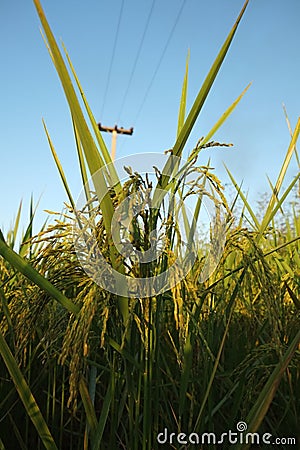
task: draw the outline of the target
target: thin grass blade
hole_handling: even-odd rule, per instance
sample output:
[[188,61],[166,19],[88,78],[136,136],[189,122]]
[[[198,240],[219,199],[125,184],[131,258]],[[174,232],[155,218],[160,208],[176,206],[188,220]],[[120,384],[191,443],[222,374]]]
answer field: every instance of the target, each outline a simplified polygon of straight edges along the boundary
[[38,405],[30,389],[17,364],[1,332],[0,334],[0,352],[9,373],[13,381],[17,391],[23,403],[28,415],[33,423],[43,444],[47,450],[57,450],[57,447],[46,423],[42,415]]
[[19,255],[23,257],[27,254],[28,250],[29,252],[29,258],[33,257],[32,256],[32,244],[28,241],[32,238],[33,234],[33,222],[34,218],[39,202],[38,200],[36,207],[34,209],[33,202],[33,196],[31,196],[30,206],[29,213],[29,222],[26,229],[24,234],[22,240],[19,250]]
[[93,404],[89,394],[89,392],[85,382],[83,378],[81,378],[79,384],[79,390],[83,404],[85,410],[87,421],[90,431],[92,435],[95,433],[97,426],[97,420]]
[[82,148],[82,145],[80,141],[80,138],[73,119],[72,120],[75,139],[77,151],[79,162],[80,169],[82,180],[82,184],[84,187],[86,202],[89,203],[91,199],[89,181],[88,183],[88,178],[86,165]]
[[238,185],[233,176],[225,164],[224,165],[224,166],[232,183],[237,191],[238,194],[242,200],[244,204],[252,219],[256,229],[259,230],[260,226],[260,224],[255,214],[247,200],[241,189]]
[[276,203],[276,198],[281,189],[282,185],[284,179],[292,156],[295,150],[300,130],[300,119],[299,117],[294,131],[292,136],[291,141],[286,154],[285,159],[282,166],[276,182],[273,194],[270,199],[267,209],[261,224],[260,230],[260,234],[262,235],[270,222],[273,215],[273,210]]
[[[215,60],[205,80],[183,125],[177,138],[171,153],[175,156],[181,158],[184,147],[196,121],[201,111],[207,97],[223,62],[228,51],[237,29],[248,4],[249,0],[246,1],[236,21]],[[164,167],[163,174],[160,179],[157,188],[164,190],[168,184],[170,176],[177,168],[171,161],[172,154]],[[154,198],[156,201],[156,191],[154,194]]]
[[[291,138],[293,137],[293,132],[289,118],[287,112],[285,105],[283,103],[283,107],[284,113],[288,128]],[[299,170],[300,168],[300,161],[297,149],[295,146],[295,154],[298,166]]]
[[192,153],[189,158],[189,160],[195,157],[205,145],[206,144],[210,141],[215,134],[229,117],[235,109],[242,99],[250,87],[252,83],[249,83],[245,89],[243,91],[237,98],[227,109],[222,115],[220,118],[211,129],[207,135],[201,141],[201,146],[196,147]]
[[112,388],[111,384],[110,384],[104,399],[101,413],[93,439],[92,450],[100,450],[101,448],[101,443],[104,430],[107,420],[110,407],[112,399]]
[[68,184],[67,181],[64,171],[57,154],[56,152],[44,120],[43,119],[43,124],[46,134],[51,151],[54,159],[61,178],[64,187],[68,197],[73,210],[75,210],[75,203]]
[[[300,341],[300,330],[298,332],[289,346],[285,354],[282,359],[277,365],[266,383],[253,407],[249,413],[246,419],[246,423],[248,424],[247,433],[252,433],[256,432],[259,428],[269,408],[277,390],[281,380],[299,345]],[[238,445],[235,450],[249,449],[251,444],[245,446],[245,445]]]
[[12,249],[14,248],[18,232],[19,227],[20,219],[22,208],[22,201],[21,199],[19,206],[15,221],[14,220],[14,225],[12,230],[7,234],[7,241],[9,245]]
[[238,26],[241,20],[247,6],[249,0],[247,0],[244,5],[236,21],[222,47],[209,72],[198,94],[194,103],[182,128],[173,148],[173,155],[180,157],[182,153],[185,144],[198,117],[206,99],[214,82],[231,44]]
[[186,61],[186,67],[182,90],[180,105],[178,119],[177,137],[178,137],[183,126],[185,121],[186,109],[187,96],[188,80],[189,61],[190,57],[190,51],[188,51],[188,53]]
[[[72,118],[75,124],[78,134],[85,156],[90,173],[93,177],[94,186],[100,203],[100,207],[102,212],[104,225],[107,235],[110,257],[110,261],[113,268],[124,274],[125,270],[124,265],[118,261],[119,254],[114,244],[111,234],[111,225],[114,209],[112,199],[109,193],[110,183],[106,181],[104,176],[100,169],[104,167],[105,163],[97,147],[87,124],[68,71],[64,61],[39,0],[33,0],[44,31],[46,39],[46,43],[60,79],[71,113]],[[119,308],[123,317],[124,323],[126,323],[128,315],[128,300],[122,297],[118,297]]]
[[[86,122],[69,74],[53,34],[47,20],[39,0],[33,0],[42,25],[49,48],[51,57],[54,63],[68,102],[72,117],[75,123],[84,151],[87,162],[91,175],[99,173],[95,180],[95,187],[99,199],[102,198],[102,193],[107,191],[107,185],[101,173],[97,172],[104,166],[104,162],[97,148]],[[103,214],[105,226],[108,233],[110,233],[110,228],[111,220],[114,210],[110,195],[105,195],[101,203],[101,207]]]
[[121,191],[121,184],[117,172],[116,172],[114,164],[112,164],[112,159],[110,153],[107,148],[97,123],[92,112],[85,95],[77,75],[69,55],[63,43],[62,43],[64,51],[68,61],[71,70],[82,98],[85,107],[90,121],[92,126],[93,131],[102,154],[104,160],[107,165],[108,171],[110,176],[111,184],[117,193]]
[[76,305],[69,299],[63,294],[44,277],[28,262],[11,249],[5,242],[5,241],[0,238],[0,255],[16,269],[24,275],[52,297],[58,301],[62,306],[72,313],[77,314],[80,310],[78,306]]

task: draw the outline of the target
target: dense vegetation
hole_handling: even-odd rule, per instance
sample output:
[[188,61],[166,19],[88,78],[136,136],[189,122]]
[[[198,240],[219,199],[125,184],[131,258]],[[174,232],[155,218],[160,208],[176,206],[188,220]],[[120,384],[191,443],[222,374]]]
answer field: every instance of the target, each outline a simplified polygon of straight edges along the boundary
[[[86,200],[85,217],[78,211],[48,132],[45,127],[50,146],[69,198],[66,211],[34,237],[32,231],[34,215],[32,204],[30,222],[18,246],[17,238],[20,210],[13,229],[5,237],[0,231],[0,350],[4,363],[0,368],[0,448],[119,449],[135,450],[160,448],[156,436],[166,428],[171,433],[214,432],[219,436],[230,429],[236,431],[238,422],[247,422],[247,432],[271,433],[275,437],[296,437],[299,443],[300,415],[300,319],[300,262],[299,173],[283,192],[282,187],[290,160],[295,154],[299,164],[296,146],[300,125],[298,120],[275,185],[265,203],[266,207],[256,215],[228,169],[236,195],[232,202],[228,202],[221,183],[208,165],[200,165],[200,151],[214,145],[224,145],[211,140],[214,134],[234,109],[245,92],[230,106],[206,137],[199,141],[184,165],[181,158],[184,146],[231,43],[247,2],[215,61],[189,113],[185,112],[187,91],[188,67],[184,79],[179,115],[177,139],[162,174],[157,170],[154,182],[128,168],[128,180],[121,184],[67,54],[67,60],[83,102],[81,106],[65,64],[38,0],[35,0],[50,54],[60,77],[71,110]],[[114,269],[133,278],[148,277],[164,272],[178,256],[181,242],[176,220],[162,198],[158,210],[143,210],[133,219],[134,245],[142,254],[151,248],[150,231],[162,227],[167,244],[156,260],[137,265],[135,257],[119,258],[110,231],[114,212],[124,199],[133,195],[142,204],[146,195],[154,197],[159,190],[184,198],[195,197],[194,221],[198,220],[206,198],[212,201],[217,211],[211,241],[211,254],[218,251],[214,236],[221,225],[227,236],[217,266],[209,278],[203,280],[201,276],[205,262],[205,248],[193,246],[193,225],[184,218],[188,241],[196,259],[187,275],[169,289],[147,297],[117,295],[102,288],[90,278],[80,263],[74,239],[74,222],[87,233],[92,222],[102,254]],[[94,177],[94,189],[87,187],[88,173]],[[188,448],[175,442],[166,448]],[[293,192],[295,201],[290,206],[288,195]],[[237,443],[234,448],[247,448],[246,443]],[[108,167],[109,176],[103,176],[102,167]],[[219,448],[215,445],[204,444],[201,448]],[[100,196],[103,186],[108,195]],[[179,164],[170,164],[174,156]],[[242,205],[237,216],[236,204]]]

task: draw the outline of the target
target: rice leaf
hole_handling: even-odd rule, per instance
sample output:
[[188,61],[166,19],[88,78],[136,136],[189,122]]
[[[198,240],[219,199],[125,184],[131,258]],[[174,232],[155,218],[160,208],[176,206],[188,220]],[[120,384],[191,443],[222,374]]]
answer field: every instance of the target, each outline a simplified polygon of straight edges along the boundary
[[33,423],[43,444],[47,450],[57,450],[57,447],[46,423],[42,415],[38,405],[30,389],[17,364],[1,332],[0,335],[0,352],[9,373],[13,381],[17,391],[29,417]]
[[[47,20],[39,0],[34,0],[35,5],[47,40],[48,46],[51,52],[51,56],[62,84],[70,110],[80,138],[91,175],[93,175],[98,172],[97,176],[94,181],[96,191],[100,200],[102,193],[106,191],[107,186],[102,174],[98,171],[104,166],[104,162],[97,148],[86,122],[82,111],[74,88],[69,74],[53,34]],[[109,195],[105,195],[101,202],[101,207],[103,214],[106,229],[109,234],[111,219],[114,209]]]
[[[97,147],[87,124],[68,71],[60,51],[39,0],[33,0],[45,34],[46,43],[58,74],[67,99],[71,114],[73,120],[82,146],[90,173],[92,175],[95,189],[100,203],[100,207],[102,212],[104,225],[107,235],[109,245],[110,261],[113,268],[121,273],[125,273],[124,265],[118,261],[119,254],[114,244],[111,234],[111,223],[114,212],[114,208],[112,200],[109,194],[109,188],[112,182],[107,182],[101,170],[104,166],[104,161]],[[128,300],[122,297],[118,297],[119,308],[123,318],[125,324],[128,316]]]
[[244,5],[236,21],[223,45],[208,74],[200,90],[184,124],[177,139],[173,148],[173,155],[180,157],[182,153],[185,144],[200,113],[206,99],[214,82],[216,77],[228,51],[238,26],[244,13],[248,3],[248,0],[247,0]]
[[279,193],[284,179],[292,156],[294,152],[296,147],[296,143],[299,135],[300,129],[300,119],[299,117],[296,126],[292,136],[291,141],[286,154],[285,159],[283,163],[274,188],[273,193],[271,197],[264,216],[260,228],[260,235],[262,235],[266,229],[271,220],[274,215],[274,208],[278,194]]
[[[286,352],[282,358],[278,363],[272,373],[261,392],[254,405],[250,411],[246,419],[246,423],[248,424],[247,433],[253,433],[258,430],[266,414],[275,395],[281,380],[299,345],[300,341],[300,330],[298,332],[289,346]],[[239,450],[250,448],[251,443],[248,445],[237,445],[234,449]]]
[[[200,113],[218,73],[228,51],[237,29],[248,4],[249,0],[246,1],[235,23],[230,31],[209,72],[205,79],[203,84],[183,125],[172,150],[172,154],[177,157],[181,157],[185,145],[196,121]],[[171,163],[170,157],[166,164],[161,178],[158,184],[158,188],[164,190],[168,183],[170,177],[174,170],[174,166]]]
[[2,240],[0,234],[0,254],[7,261],[16,269],[24,275],[52,297],[58,301],[62,306],[72,313],[77,314],[79,311],[79,307],[66,297],[54,286],[44,277],[35,269],[34,269],[30,263],[21,257],[15,252]]
[[179,135],[185,121],[186,109],[187,96],[188,78],[189,61],[190,57],[190,51],[189,49],[188,54],[186,60],[186,67],[182,90],[180,105],[178,119],[177,137]]
[[79,389],[81,397],[85,411],[88,425],[89,425],[90,431],[92,435],[94,434],[97,426],[97,420],[93,404],[89,394],[89,392],[85,382],[83,378],[81,378],[79,384]]
[[54,159],[61,178],[63,184],[72,207],[73,211],[75,211],[75,203],[72,196],[71,191],[67,182],[67,180],[64,171],[57,154],[56,152],[44,120],[43,119],[43,124],[46,134],[51,151]]
[[110,407],[112,399],[112,388],[111,383],[110,383],[104,399],[100,417],[93,437],[92,450],[100,450],[101,448],[102,437],[107,420]]
[[233,176],[224,163],[225,168],[232,183],[237,191],[238,194],[242,200],[254,223],[257,230],[259,230],[260,226],[260,224],[253,210],[247,200],[241,189],[238,185]]

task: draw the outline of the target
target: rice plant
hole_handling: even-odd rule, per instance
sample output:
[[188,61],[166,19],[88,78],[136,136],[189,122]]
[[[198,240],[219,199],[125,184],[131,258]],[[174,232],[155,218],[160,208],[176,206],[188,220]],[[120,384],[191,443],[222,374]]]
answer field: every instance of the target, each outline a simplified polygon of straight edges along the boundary
[[[299,173],[283,192],[282,185],[293,154],[297,155],[296,144],[300,129],[300,120],[291,134],[291,141],[262,218],[253,210],[229,169],[228,173],[237,196],[232,204],[228,202],[221,182],[209,164],[201,162],[202,152],[213,146],[225,146],[230,144],[214,142],[213,136],[241,100],[248,88],[232,103],[206,136],[198,141],[185,162],[182,157],[184,147],[226,55],[248,3],[243,8],[202,85],[190,111],[186,112],[188,62],[184,79],[178,117],[177,138],[161,169],[148,167],[156,176],[138,173],[134,167],[126,167],[127,180],[122,182],[103,140],[66,49],[61,53],[39,1],[34,1],[43,29],[45,42],[62,84],[73,121],[77,155],[82,178],[84,201],[80,210],[75,202],[46,125],[45,132],[69,201],[63,214],[52,215],[55,219],[34,237],[32,231],[34,213],[31,205],[30,220],[18,249],[16,243],[20,211],[13,230],[5,237],[0,231],[0,351],[4,363],[0,368],[0,448],[116,449],[148,450],[161,448],[157,438],[165,429],[175,435],[183,432],[200,435],[210,432],[220,436],[243,421],[248,425],[247,431],[299,438],[299,368],[300,352],[299,309],[300,305],[299,210],[296,204],[280,229],[277,219],[284,209],[289,193],[299,184]],[[114,272],[138,285],[139,280],[163,275],[171,266],[175,268],[170,274],[168,289],[155,289],[148,283],[148,291],[130,290],[117,286],[108,278]],[[196,225],[207,199],[213,203],[216,213],[211,228],[209,259],[204,241],[197,242]],[[185,240],[194,259],[183,259],[189,270],[181,277],[182,265],[175,265],[183,250]],[[136,210],[128,229],[116,220],[116,211],[122,213],[125,200],[125,212]],[[99,267],[94,265],[97,249],[101,249],[102,261],[115,271],[102,272],[99,281]],[[178,228],[177,203],[181,208],[184,233]],[[190,198],[194,199],[192,220],[188,216],[186,206]],[[243,203],[240,217],[234,217],[237,198]],[[189,448],[175,439],[167,448]],[[197,448],[219,448],[215,442],[205,442]],[[157,255],[156,259],[146,259],[154,245]],[[120,242],[114,240],[112,228],[120,234]],[[237,443],[235,448],[249,448],[251,444]],[[155,248],[155,239],[165,243]],[[215,239],[216,235],[224,236],[224,240]],[[89,265],[95,270],[92,274],[87,269]]]

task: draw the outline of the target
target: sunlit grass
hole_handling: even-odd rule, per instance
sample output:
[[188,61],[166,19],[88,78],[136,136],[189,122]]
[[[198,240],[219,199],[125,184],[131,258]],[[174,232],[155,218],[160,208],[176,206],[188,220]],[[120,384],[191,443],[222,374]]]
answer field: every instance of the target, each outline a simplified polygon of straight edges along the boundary
[[[170,432],[214,432],[220,435],[230,429],[235,430],[237,422],[244,419],[250,432],[271,433],[275,436],[297,436],[299,425],[300,355],[299,351],[300,231],[298,195],[288,215],[282,215],[290,195],[299,184],[299,173],[286,189],[282,189],[288,167],[296,149],[300,126],[297,122],[275,184],[271,189],[265,209],[258,214],[246,199],[229,168],[228,174],[236,193],[236,201],[229,205],[222,185],[209,166],[200,163],[201,151],[220,144],[212,140],[215,133],[239,103],[248,88],[233,102],[205,137],[199,141],[185,163],[181,161],[183,149],[227,52],[248,2],[244,7],[219,53],[190,111],[186,113],[188,78],[188,61],[185,75],[179,111],[176,141],[161,176],[158,172],[151,188],[147,177],[128,168],[128,181],[121,183],[83,92],[69,56],[65,50],[69,70],[47,22],[39,1],[34,0],[42,24],[45,41],[60,78],[69,105],[74,127],[77,154],[84,188],[86,212],[85,219],[78,211],[49,132],[44,123],[47,138],[69,201],[64,215],[53,216],[52,224],[33,237],[32,226],[34,211],[31,203],[30,221],[18,248],[16,243],[21,211],[20,206],[13,229],[5,237],[0,231],[0,350],[4,363],[0,370],[0,448],[45,448],[153,450],[159,447],[155,437],[166,427]],[[186,277],[166,291],[150,297],[122,296],[106,291],[89,277],[79,263],[74,245],[74,222],[84,232],[93,224],[98,244],[107,261],[121,273],[136,279],[163,272],[174,261],[181,237],[175,220],[171,220],[166,195],[176,193],[183,200],[188,193],[195,199],[193,217],[197,223],[206,197],[211,199],[218,211],[223,213],[226,239],[219,263],[210,277],[203,280],[202,274],[206,253],[200,248],[193,266]],[[167,244],[157,261],[138,265],[132,255],[121,258],[111,236],[111,226],[115,210],[125,197],[135,193],[140,202],[144,201],[146,187],[160,207],[159,213],[140,214],[132,225],[136,244],[141,251],[147,251],[151,245],[149,231],[163,227]],[[193,249],[194,227],[184,207],[182,213],[186,239]],[[90,185],[87,179],[108,164],[108,168]],[[242,213],[236,217],[234,206],[237,199],[242,203]],[[193,184],[188,184],[187,173],[192,176]]]

